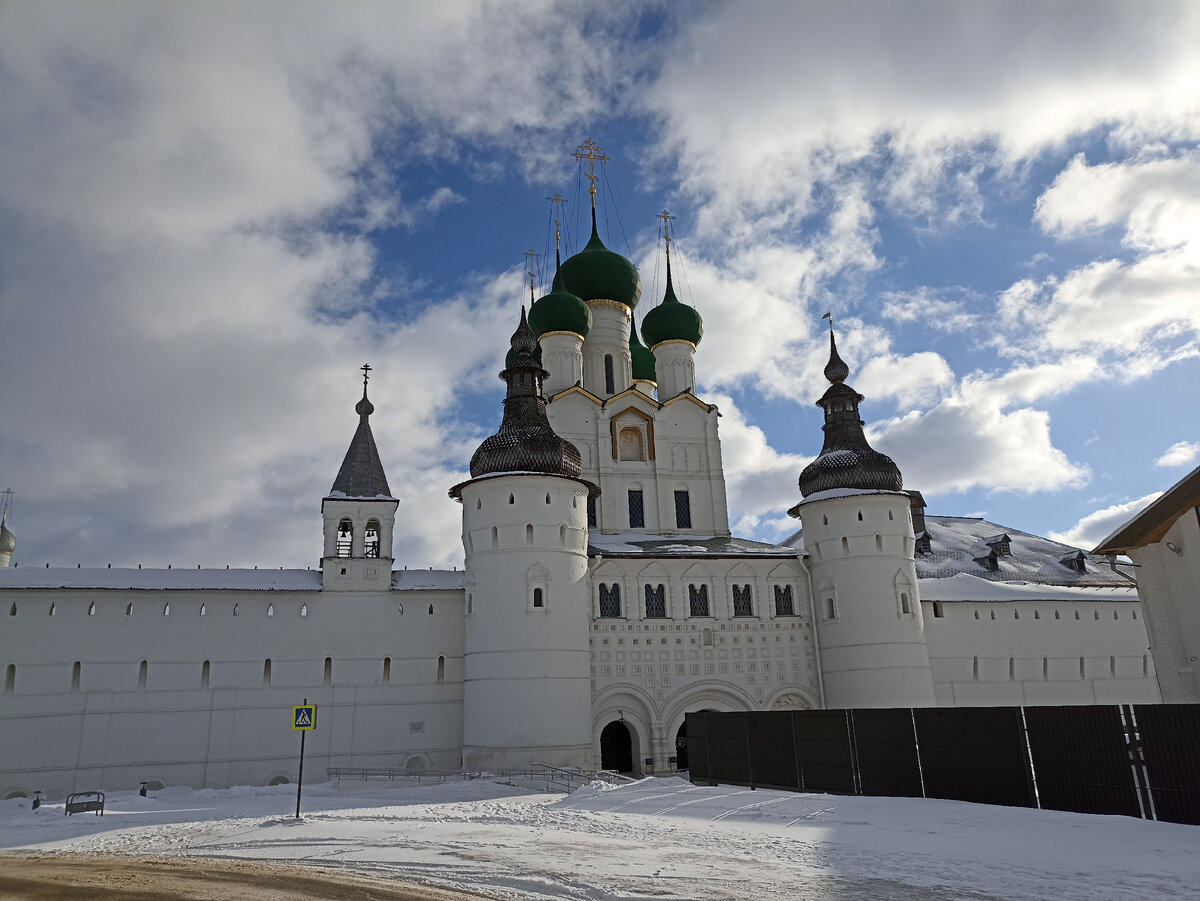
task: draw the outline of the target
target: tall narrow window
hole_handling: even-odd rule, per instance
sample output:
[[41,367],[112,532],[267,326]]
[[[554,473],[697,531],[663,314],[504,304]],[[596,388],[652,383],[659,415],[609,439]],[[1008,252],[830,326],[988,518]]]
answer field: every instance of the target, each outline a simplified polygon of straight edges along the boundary
[[139,665],[138,684],[139,690],[145,689],[147,684],[148,668],[148,661],[142,660]]
[[391,675],[391,657],[385,657],[383,661],[383,669],[382,678],[384,683],[389,683]]
[[587,499],[587,525],[591,528],[596,528],[598,523],[597,516],[597,511],[596,498],[590,495]]
[[300,616],[305,618],[308,614],[308,609],[306,604],[302,604],[300,610]]
[[274,614],[274,609],[273,604],[269,604],[266,612],[267,617],[272,617]]
[[201,681],[201,687],[205,688],[209,687],[211,666],[209,660],[204,660],[202,664]]
[[264,686],[268,686],[271,684],[272,670],[272,662],[270,658],[264,659],[263,676],[262,682]]
[[932,604],[933,617],[938,618],[944,618],[944,609],[941,601],[934,601]]
[[1015,658],[1011,656],[1008,660],[1008,664],[1009,680],[1014,682],[1015,678]]
[[667,616],[666,609],[665,584],[660,584],[656,586],[648,585],[644,586],[645,602],[645,617],[650,618],[663,618]]
[[644,497],[642,489],[629,489],[628,494],[629,518],[629,524],[630,528],[643,528],[645,523],[644,516]]
[[692,528],[692,521],[690,505],[690,496],[688,490],[676,490],[674,493],[676,527],[681,529],[688,528]]
[[544,608],[544,596],[543,589],[539,587],[533,589],[533,608]]
[[776,585],[774,588],[775,616],[795,616],[793,593],[791,584],[782,586]]
[[349,519],[344,519],[339,522],[336,541],[336,557],[350,557],[352,549],[352,525]]
[[91,602],[88,609],[87,614],[89,616],[95,616],[95,602]]
[[6,668],[4,694],[11,694],[15,691],[16,668],[16,664],[9,664]]
[[526,524],[526,540],[527,546],[532,546],[534,542],[534,532],[532,524]]
[[611,395],[615,393],[615,389],[614,366],[612,354],[605,354],[604,360],[605,393]]
[[619,618],[621,614],[620,586],[617,582],[610,586],[602,584],[599,586],[600,608],[600,616],[604,618]]
[[907,592],[901,592],[900,596],[901,612],[907,615],[912,613],[912,609],[910,599]]
[[75,661],[72,668],[71,689],[72,692],[78,692],[80,689],[81,661]]
[[445,676],[445,657],[439,655],[437,665],[437,680],[439,683],[444,682]]
[[380,525],[378,521],[373,519],[368,522],[365,528],[364,535],[364,553],[366,557],[371,557],[378,558],[380,555]]
[[709,609],[708,588],[707,584],[698,585],[689,584],[689,614],[693,617],[708,617],[710,614]]
[[125,615],[131,616],[133,611],[133,607],[132,602],[129,602],[126,608]]
[[751,587],[748,583],[741,586],[736,585],[732,586],[733,595],[734,617],[748,617],[753,615]]
[[331,685],[332,679],[332,658],[327,656],[324,660],[323,683],[326,686]]
[[826,620],[831,620],[836,619],[837,614],[835,597],[831,595],[827,595],[824,599],[824,612]]

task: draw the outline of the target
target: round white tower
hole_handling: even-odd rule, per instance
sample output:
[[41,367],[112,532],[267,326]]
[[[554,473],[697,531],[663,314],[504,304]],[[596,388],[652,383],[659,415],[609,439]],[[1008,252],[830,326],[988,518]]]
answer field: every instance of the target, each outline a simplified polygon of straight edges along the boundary
[[936,705],[918,590],[914,558],[914,540],[909,510],[910,498],[902,492],[902,475],[893,460],[868,446],[857,408],[863,397],[844,383],[849,368],[839,357],[831,329],[831,356],[824,373],[832,384],[817,404],[825,409],[824,442],[821,454],[804,469],[798,482],[804,499],[788,512],[802,520],[804,545],[812,581],[826,703],[829,707],[896,707]]
[[599,489],[578,478],[582,463],[576,446],[554,434],[546,418],[542,384],[547,374],[532,357],[536,339],[523,314],[512,340],[514,355],[501,376],[509,384],[500,431],[484,441],[471,460],[471,479],[449,490],[462,504],[467,596],[464,652],[463,767],[486,770],[526,767],[533,763],[587,768],[592,762],[590,654],[588,645],[590,614],[587,580],[587,499]]

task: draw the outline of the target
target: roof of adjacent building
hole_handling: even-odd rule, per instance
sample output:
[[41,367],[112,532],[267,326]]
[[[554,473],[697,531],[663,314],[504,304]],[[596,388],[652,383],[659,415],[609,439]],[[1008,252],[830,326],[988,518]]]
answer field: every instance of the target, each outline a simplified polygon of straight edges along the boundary
[[1173,524],[1189,510],[1200,507],[1200,467],[1197,467],[1109,536],[1094,550],[1094,554],[1118,554],[1161,541]]
[[[197,569],[55,568],[0,568],[0,589],[195,590],[290,591],[320,591],[322,587],[321,570],[279,569]],[[391,586],[393,590],[462,590],[463,571],[427,570],[414,569],[393,571]]]
[[630,532],[606,534],[593,530],[589,532],[589,556],[601,555],[608,557],[797,557],[796,548],[728,536],[689,535],[648,537],[645,532]]

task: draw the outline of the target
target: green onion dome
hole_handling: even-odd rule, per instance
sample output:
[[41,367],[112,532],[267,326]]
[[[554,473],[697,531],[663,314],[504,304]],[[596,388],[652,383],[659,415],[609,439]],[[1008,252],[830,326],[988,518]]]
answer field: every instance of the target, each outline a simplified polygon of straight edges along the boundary
[[636,307],[641,295],[641,281],[636,267],[628,260],[618,254],[607,249],[599,237],[593,210],[592,231],[590,240],[582,251],[567,259],[562,265],[560,272],[566,290],[584,301],[603,299],[619,302],[632,309]]
[[592,311],[582,299],[568,291],[564,288],[561,269],[555,273],[551,292],[532,304],[528,318],[530,328],[539,337],[548,332],[571,332],[586,338],[592,323]]
[[701,316],[694,308],[679,301],[673,289],[670,266],[668,259],[666,291],[662,302],[656,307],[648,312],[643,320],[642,329],[646,344],[652,348],[662,342],[673,340],[684,340],[696,345],[700,342],[703,332],[703,324]]
[[629,343],[632,365],[632,377],[635,381],[642,380],[656,382],[656,375],[655,358],[652,352],[642,344],[637,335],[636,323],[631,322]]

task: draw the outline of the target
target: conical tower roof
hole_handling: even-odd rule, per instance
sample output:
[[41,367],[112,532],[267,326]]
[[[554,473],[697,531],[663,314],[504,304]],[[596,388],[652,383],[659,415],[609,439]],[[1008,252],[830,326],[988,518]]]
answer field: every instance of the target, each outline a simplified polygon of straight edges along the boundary
[[802,472],[799,479],[799,487],[803,497],[822,491],[841,489],[855,489],[900,491],[904,487],[900,470],[891,458],[871,448],[864,434],[862,421],[859,417],[858,405],[865,398],[843,382],[849,373],[849,368],[839,356],[831,325],[830,338],[830,358],[824,371],[831,384],[816,405],[825,409],[824,440],[821,452]]
[[331,490],[331,496],[342,496],[354,498],[373,498],[382,497],[391,498],[391,494],[369,423],[369,417],[374,411],[374,407],[367,397],[367,379],[364,371],[363,397],[354,408],[361,418]]

